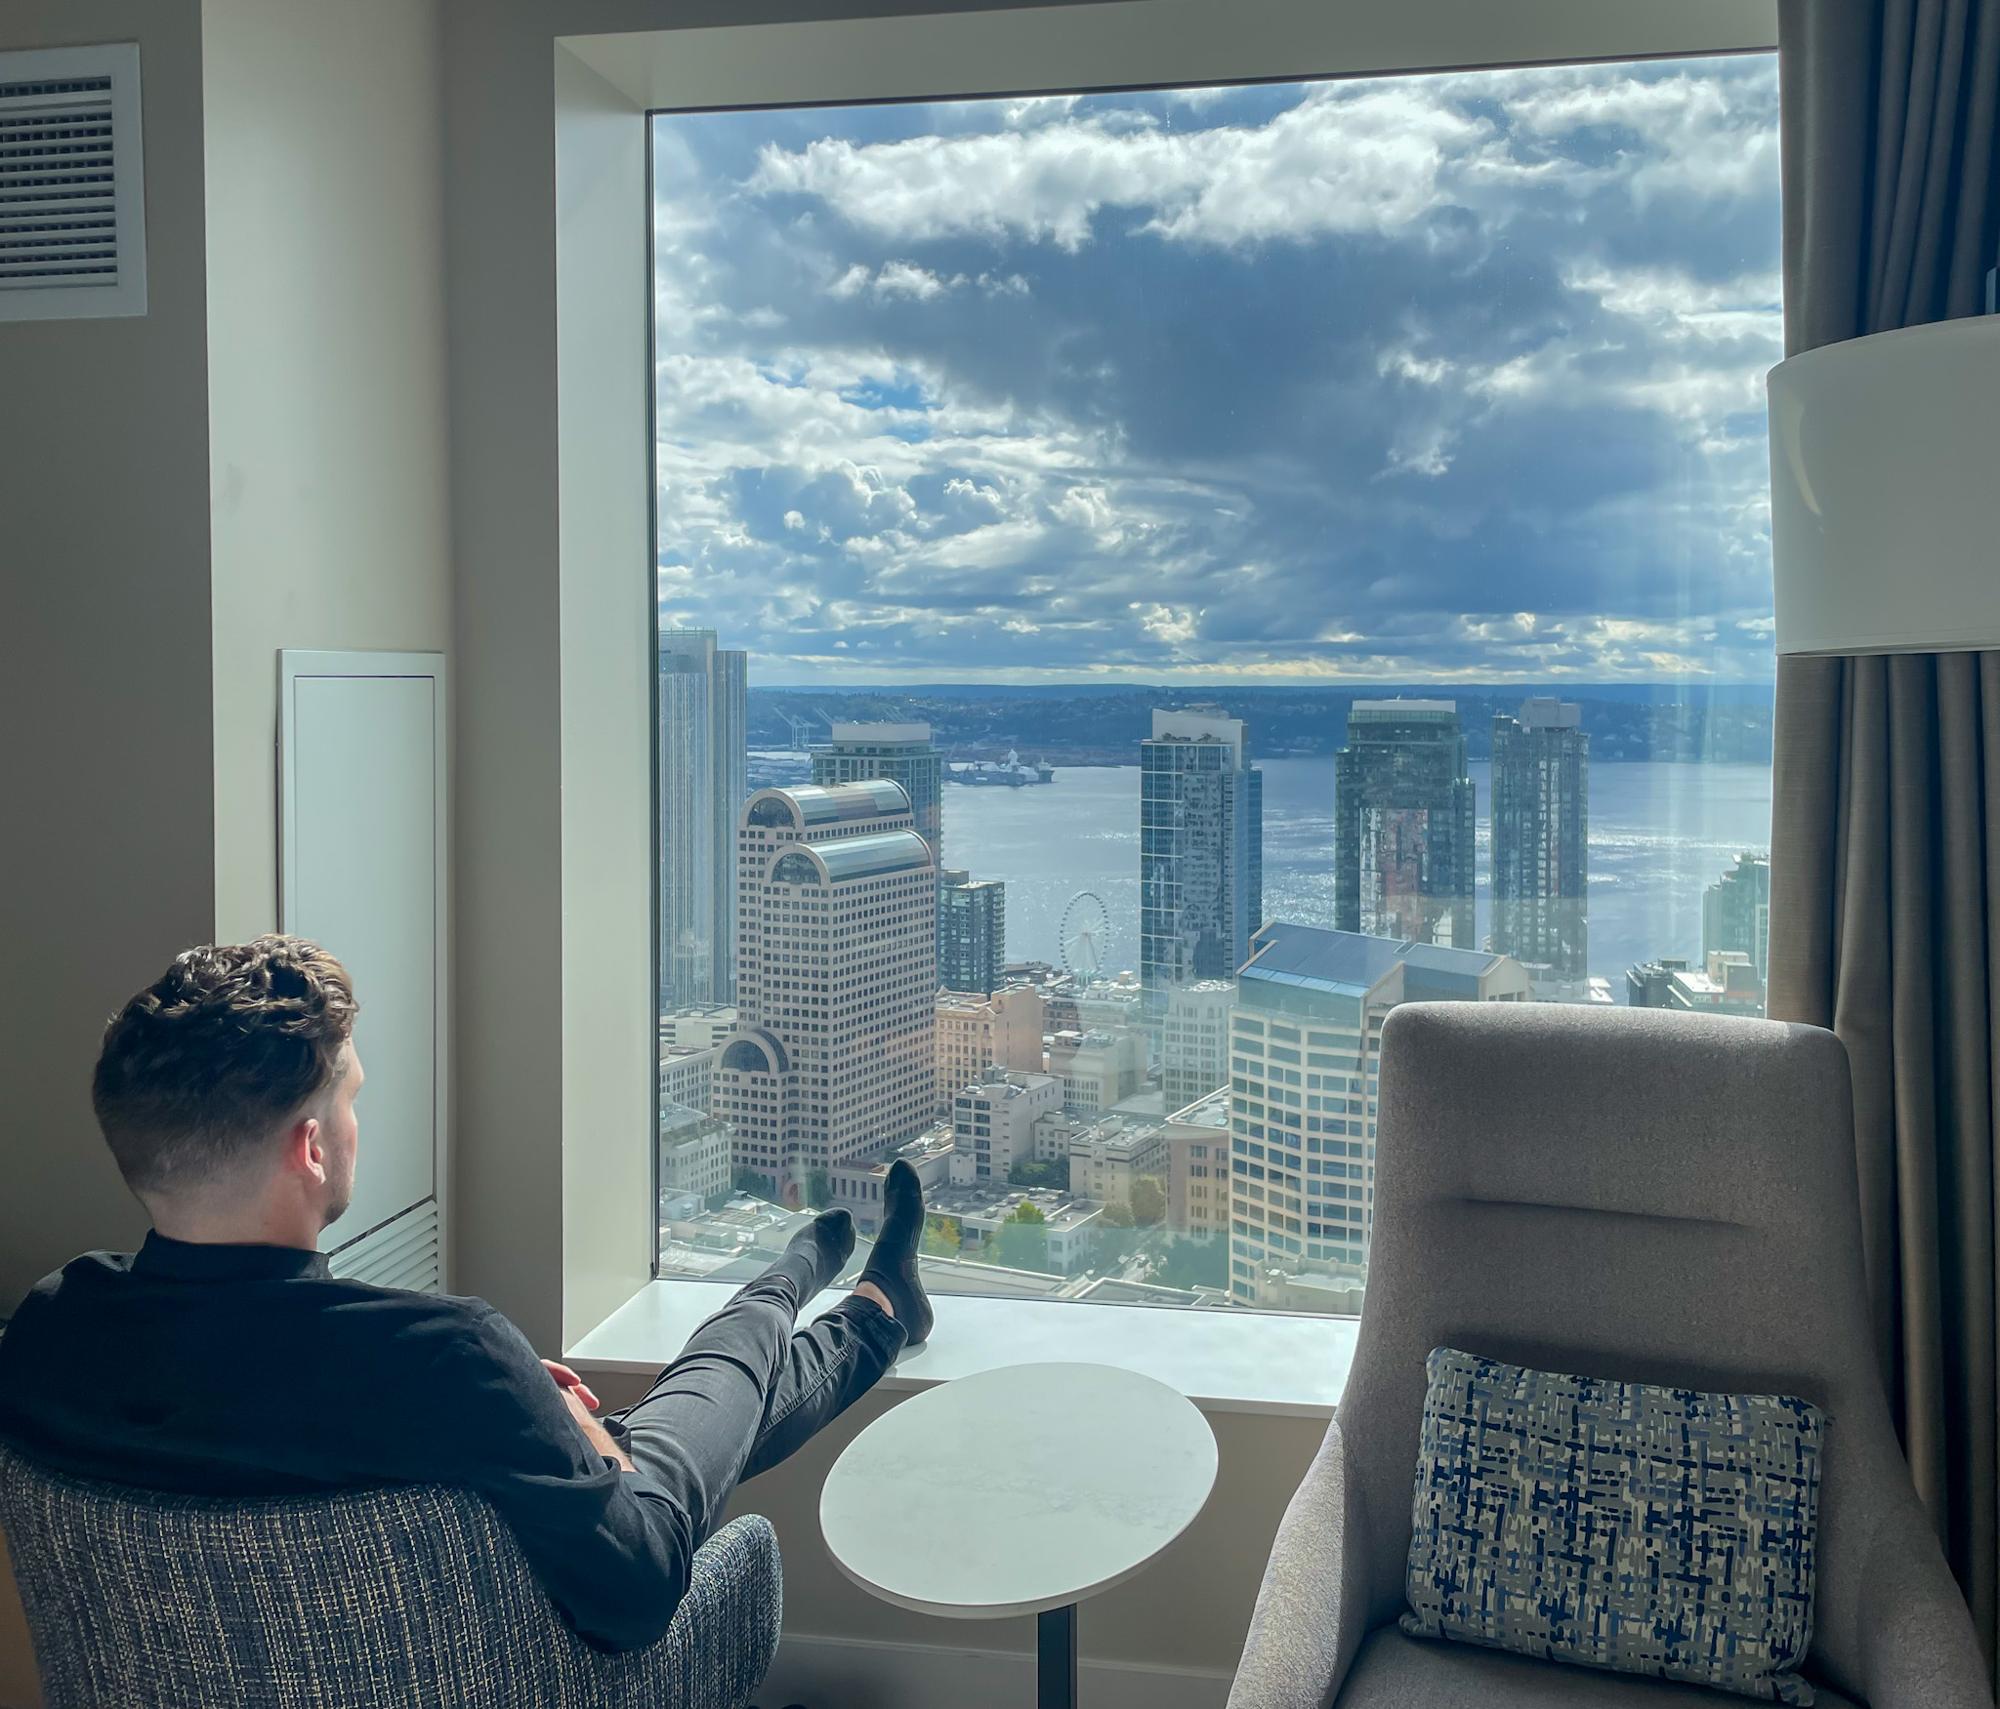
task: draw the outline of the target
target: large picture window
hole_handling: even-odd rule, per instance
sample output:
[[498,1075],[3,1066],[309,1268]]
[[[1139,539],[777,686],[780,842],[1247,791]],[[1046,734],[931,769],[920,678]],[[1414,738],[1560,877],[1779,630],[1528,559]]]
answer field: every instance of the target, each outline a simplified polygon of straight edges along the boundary
[[659,660],[660,1271],[734,1278],[759,1265],[803,1206],[847,1204],[868,1232],[889,1160],[907,1155],[927,1181],[935,1287],[1202,1307],[1354,1311],[1365,1287],[1373,1202],[1376,1054],[1383,1015],[1403,1000],[1539,1001],[1761,1012],[1765,971],[1773,660],[1762,373],[1781,355],[1776,64],[1754,55],[1232,87],[655,115],[652,134]]

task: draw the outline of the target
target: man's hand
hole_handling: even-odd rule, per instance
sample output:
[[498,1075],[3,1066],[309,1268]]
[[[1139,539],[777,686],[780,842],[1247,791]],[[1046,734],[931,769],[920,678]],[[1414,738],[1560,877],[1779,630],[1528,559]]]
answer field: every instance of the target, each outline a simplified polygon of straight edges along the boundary
[[572,1369],[561,1363],[545,1359],[541,1361],[559,1388],[567,1394],[574,1394],[580,1397],[585,1407],[593,1412],[599,1408],[600,1402],[593,1392]]
[[557,1383],[564,1403],[584,1436],[595,1452],[627,1471],[634,1470],[630,1457],[593,1414],[598,1399],[568,1367],[549,1361],[543,1361]]

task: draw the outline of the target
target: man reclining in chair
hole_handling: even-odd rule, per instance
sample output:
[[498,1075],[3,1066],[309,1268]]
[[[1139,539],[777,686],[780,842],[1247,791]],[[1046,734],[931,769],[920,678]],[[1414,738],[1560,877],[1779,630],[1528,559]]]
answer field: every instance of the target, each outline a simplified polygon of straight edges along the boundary
[[846,1210],[825,1211],[797,1233],[781,1257],[703,1325],[638,1405],[599,1419],[591,1391],[567,1367],[538,1359],[518,1329],[482,1300],[409,1293],[333,1277],[316,1244],[351,1200],[364,1073],[351,1039],[357,1005],[346,971],[321,947],[298,938],[190,950],[110,1022],[94,1077],[94,1109],[118,1166],[154,1225],[136,1255],[88,1253],[35,1286],[0,1339],[0,1438],[59,1472],[153,1489],[221,1496],[284,1496],[380,1483],[439,1483],[477,1490],[505,1517],[548,1593],[583,1637],[609,1649],[641,1648],[661,1636],[690,1582],[691,1562],[737,1483],[785,1459],[877,1381],[903,1347],[923,1341],[933,1321],[915,1266],[924,1213],[916,1173],[899,1161],[888,1174],[881,1236],[854,1292],[803,1329],[797,1316],[849,1261],[855,1234]]

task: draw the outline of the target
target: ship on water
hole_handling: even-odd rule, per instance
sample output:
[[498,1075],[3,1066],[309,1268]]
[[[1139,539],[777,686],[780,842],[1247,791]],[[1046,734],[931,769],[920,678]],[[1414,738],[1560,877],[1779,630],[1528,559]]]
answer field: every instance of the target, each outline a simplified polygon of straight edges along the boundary
[[1021,761],[1017,751],[1010,749],[1004,761],[986,760],[948,763],[943,769],[944,781],[977,787],[1018,787],[1053,783],[1055,769],[1044,762],[1028,764]]

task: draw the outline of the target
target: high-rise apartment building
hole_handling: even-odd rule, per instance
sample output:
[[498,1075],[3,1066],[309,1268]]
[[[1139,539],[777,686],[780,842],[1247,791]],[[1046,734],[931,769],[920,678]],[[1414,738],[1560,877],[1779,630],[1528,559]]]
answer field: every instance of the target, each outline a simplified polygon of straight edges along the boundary
[[1703,895],[1703,959],[1718,953],[1739,953],[1746,956],[1759,986],[1767,983],[1770,892],[1769,859],[1746,852]]
[[1231,978],[1249,952],[1250,939],[1262,921],[1262,773],[1250,764],[1246,724],[1211,707],[1153,711],[1151,738],[1141,742],[1140,903],[1141,977],[1147,1014],[1159,1017],[1171,988],[1204,979]]
[[785,1202],[798,1205],[810,1176],[913,1136],[931,1122],[936,1106],[934,1055],[936,870],[899,784],[882,781],[758,791],[743,808],[738,835],[738,1025],[724,1043],[712,1079],[712,1108],[736,1133],[736,1163],[775,1181]]
[[924,723],[857,722],[832,724],[830,744],[811,749],[812,782],[826,786],[883,778],[900,784],[910,800],[914,827],[931,848],[934,861],[941,864],[942,760],[932,743],[931,727]]
[[1212,979],[1174,988],[1168,991],[1161,1028],[1160,1063],[1163,1108],[1170,1112],[1189,1106],[1228,1083],[1229,1013],[1234,1004],[1236,987],[1233,979]]
[[1573,985],[1587,978],[1588,736],[1581,728],[1580,707],[1535,697],[1524,703],[1518,716],[1494,716],[1491,769],[1492,949],[1530,966],[1541,980]]
[[967,872],[953,870],[942,873],[938,926],[939,980],[944,990],[989,995],[1000,987],[1005,961],[1005,884],[998,880],[973,880]]
[[660,1007],[665,1010],[733,1000],[736,902],[735,818],[747,794],[747,653],[718,648],[714,630],[668,630],[659,635],[658,680],[660,843]]
[[1390,1010],[1405,1001],[1522,1001],[1532,994],[1528,973],[1508,957],[1274,922],[1259,932],[1251,959],[1241,972],[1232,1016],[1229,1211],[1231,1219],[1230,1293],[1237,1302],[1310,1309],[1322,1289],[1348,1294],[1366,1269],[1374,1205],[1377,1070],[1382,1022]]
[[1475,799],[1456,705],[1440,700],[1361,701],[1350,707],[1347,744],[1336,760],[1335,924],[1342,931],[1470,950],[1474,943]]

